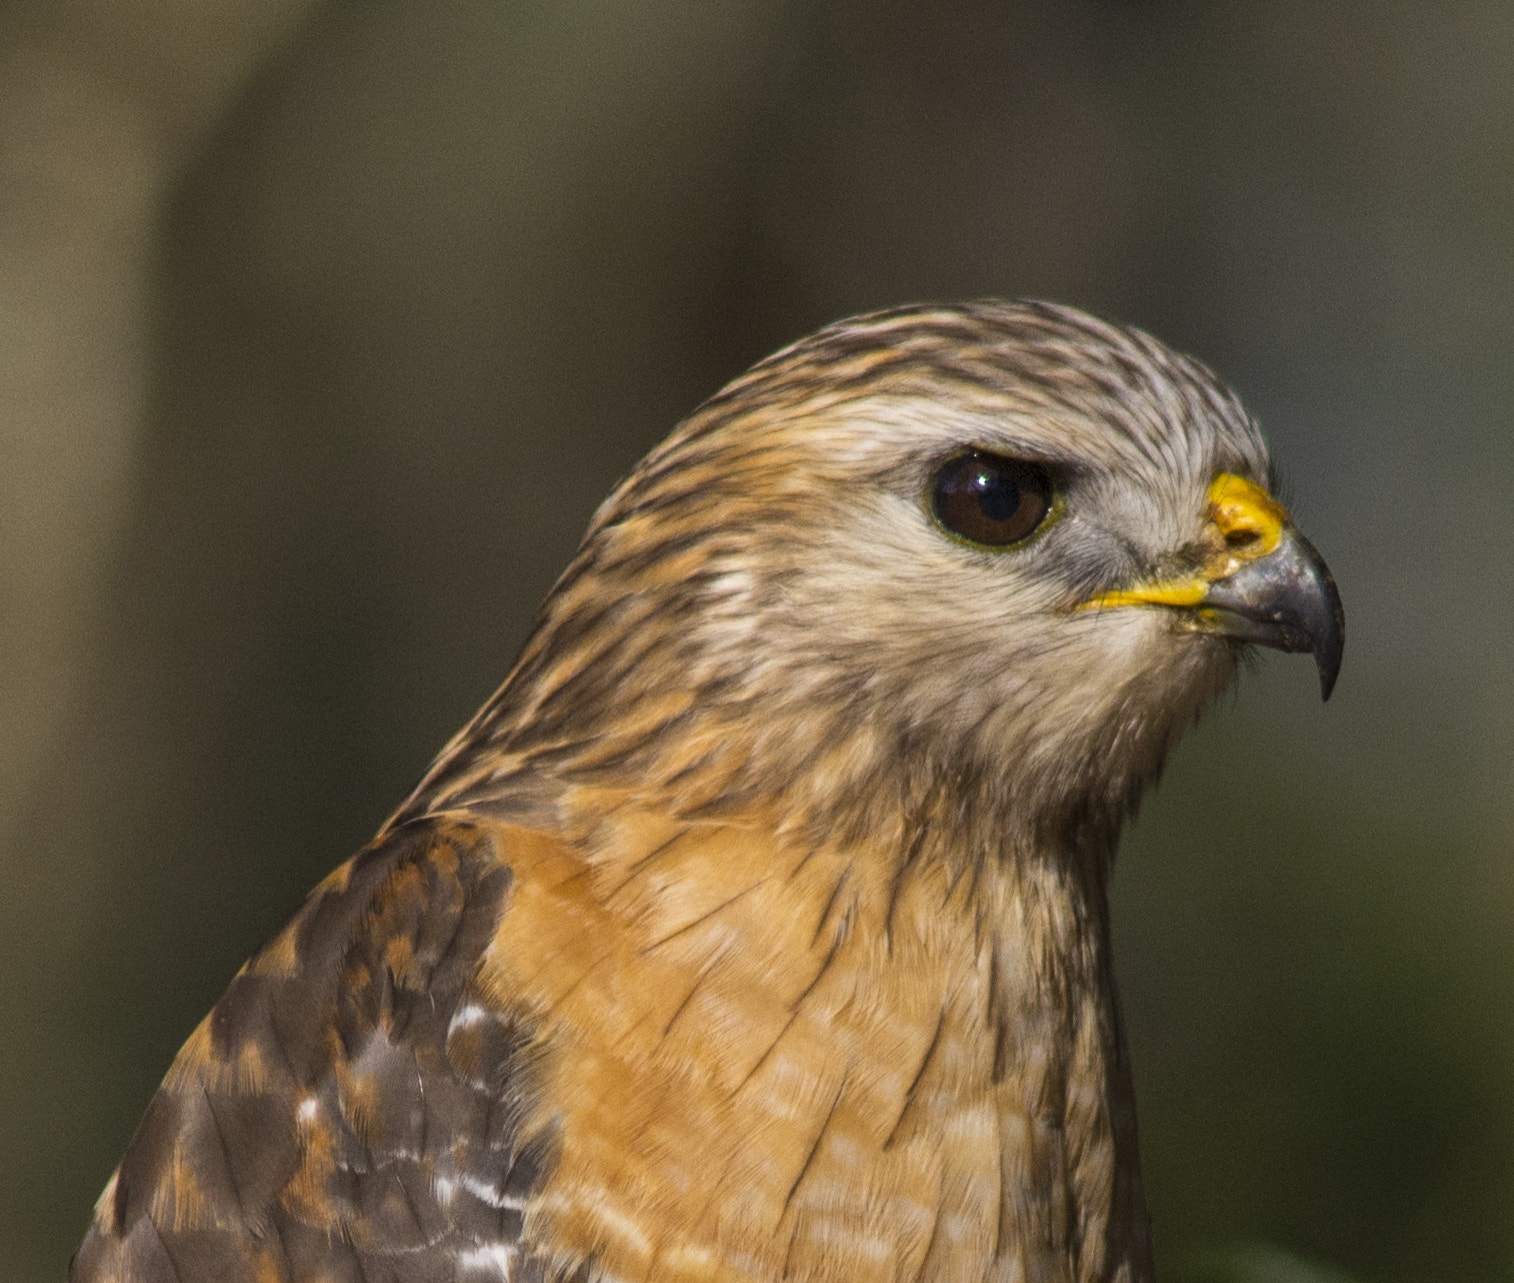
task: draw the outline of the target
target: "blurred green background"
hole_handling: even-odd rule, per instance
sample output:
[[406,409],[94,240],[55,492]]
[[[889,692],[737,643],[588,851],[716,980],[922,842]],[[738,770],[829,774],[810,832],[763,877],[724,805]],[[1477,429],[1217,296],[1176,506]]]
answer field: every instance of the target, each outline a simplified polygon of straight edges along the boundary
[[21,1280],[59,1278],[102,1185],[174,1051],[238,966],[327,870],[361,844],[500,677],[593,507],[636,458],[705,395],[772,348],[842,314],[903,301],[997,294],[1055,297],[1140,324],[1216,366],[1264,421],[1301,523],[1335,568],[1351,622],[1341,686],[1322,709],[1307,661],[1267,656],[1182,748],[1126,844],[1116,882],[1117,962],[1136,1055],[1144,1161],[1165,1279],[1514,1280],[1514,502],[1514,6],[1499,2],[1075,0],[9,0],[0,15],[0,1273]]

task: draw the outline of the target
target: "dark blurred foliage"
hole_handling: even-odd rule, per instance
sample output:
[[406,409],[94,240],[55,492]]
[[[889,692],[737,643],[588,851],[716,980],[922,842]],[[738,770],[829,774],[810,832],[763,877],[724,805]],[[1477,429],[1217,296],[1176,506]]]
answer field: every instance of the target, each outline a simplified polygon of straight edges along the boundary
[[17,1277],[56,1278],[161,1072],[240,963],[329,868],[361,844],[500,677],[595,503],[682,414],[764,352],[838,315],[918,298],[1049,296],[1138,323],[1215,365],[1264,420],[1299,520],[1335,568],[1351,623],[1340,691],[1322,710],[1307,663],[1268,656],[1180,750],[1126,845],[1116,883],[1117,958],[1135,1053],[1146,1170],[1160,1262],[1169,1278],[1431,1280],[1514,1278],[1514,893],[1509,792],[1514,450],[1514,8],[1491,4],[1010,0],[375,0],[328,5],[259,72],[179,172],[154,233],[149,381],[73,705],[6,836],[0,1234]]

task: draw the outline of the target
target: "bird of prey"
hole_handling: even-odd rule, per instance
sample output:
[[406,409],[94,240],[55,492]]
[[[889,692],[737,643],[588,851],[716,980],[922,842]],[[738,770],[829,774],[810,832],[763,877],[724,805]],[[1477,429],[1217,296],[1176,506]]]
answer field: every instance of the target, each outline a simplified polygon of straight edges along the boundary
[[249,961],[176,1058],[102,1198],[72,1268],[74,1280],[576,1280],[586,1283],[1138,1282],[1152,1278],[1130,1073],[1112,982],[1107,890],[1118,832],[1181,733],[1230,681],[1249,644],[1312,652],[1327,696],[1341,661],[1344,616],[1327,567],[1268,491],[1267,448],[1241,403],[1206,368],[1140,332],[1047,303],[906,307],[838,322],[764,360],[697,409],[604,502],[501,689],[452,742],[371,845],[325,878],[285,930]]

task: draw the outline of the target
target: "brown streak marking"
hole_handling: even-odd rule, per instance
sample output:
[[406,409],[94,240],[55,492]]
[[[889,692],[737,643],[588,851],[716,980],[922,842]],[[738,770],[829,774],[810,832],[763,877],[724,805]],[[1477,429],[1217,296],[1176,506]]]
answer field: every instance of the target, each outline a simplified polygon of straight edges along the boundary
[[818,1153],[821,1143],[838,1107],[846,1085],[846,1077],[843,1076],[832,1103],[811,1147],[808,1155],[786,1197],[782,1214],[786,1214],[799,1187]]
[[788,877],[790,881],[797,877],[811,860],[822,850],[821,843],[812,843],[805,854],[789,872]]
[[[604,952],[586,967],[573,983],[552,998],[551,1009],[555,1009],[567,1000],[576,989],[580,987],[589,976],[603,964],[611,960],[616,951],[612,948]],[[532,977],[533,983],[546,970],[545,966]]]
[[665,1040],[670,1033],[672,1028],[679,1018],[685,1011],[707,977],[710,968],[706,967],[697,976],[694,984],[690,989],[688,993],[680,1002],[665,1026],[663,1030],[662,1036]]
[[882,1147],[885,1152],[891,1149],[899,1131],[915,1102],[915,1093],[938,1046],[941,1038],[947,1013],[947,1003],[943,1001],[936,1028],[915,1075],[906,1091],[901,1112]]
[[980,892],[980,883],[984,860],[975,855],[972,861],[972,874],[966,901],[974,907],[974,939],[975,949],[981,950],[983,946],[983,912],[978,903]]
[[838,939],[843,942],[850,938],[856,928],[860,907],[859,896],[853,895],[844,913],[838,933]]
[[745,888],[710,910],[658,940],[639,949],[641,956],[646,956],[667,943],[708,921],[743,897],[756,890],[769,880],[765,878]]
[[726,1099],[734,1099],[775,1051],[778,1044],[796,1021],[806,1000],[816,987],[834,960],[841,943],[839,936],[832,943],[830,949],[809,984],[793,1000],[791,1016],[766,1050]]
[[[718,776],[719,765],[726,750],[720,745],[715,745],[680,767],[665,779],[664,786],[675,790],[679,784],[690,779],[700,780],[712,776]],[[703,802],[679,807],[676,813],[680,815],[698,814],[701,808],[710,804],[710,799]]]
[[844,868],[823,908],[819,917],[814,935],[811,941],[811,949],[818,942],[820,935],[826,924],[837,899],[848,880],[852,871],[850,863]]
[[558,890],[576,881],[588,878],[596,869],[593,865],[585,864],[576,872],[571,874],[552,885],[551,889]]
[[885,950],[890,958],[893,954],[893,926],[895,914],[902,895],[906,879],[922,849],[927,831],[923,826],[917,831],[908,849],[895,871],[890,885],[887,909],[884,919]]
[[[603,893],[602,900],[606,904],[613,899],[642,872],[647,865],[691,833],[691,829],[684,829],[633,862],[627,877],[614,887]],[[586,867],[580,874],[576,874],[564,881],[571,881],[592,871],[591,867]]]
[[1006,1081],[1008,1074],[1009,1030],[1004,1011],[1000,1009],[996,1001],[996,993],[998,981],[997,960],[997,948],[992,952],[991,981],[988,1003],[987,1021],[993,1037],[993,1055],[990,1077],[991,1084],[997,1086]]
[[948,906],[956,890],[967,867],[966,862],[954,861],[956,865],[949,878],[942,900],[941,906],[943,910]]

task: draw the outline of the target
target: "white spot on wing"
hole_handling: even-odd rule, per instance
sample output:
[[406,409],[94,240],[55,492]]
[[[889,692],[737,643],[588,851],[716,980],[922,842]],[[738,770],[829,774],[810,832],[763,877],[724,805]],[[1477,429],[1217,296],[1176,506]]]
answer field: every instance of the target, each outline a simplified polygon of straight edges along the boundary
[[463,1173],[459,1180],[464,1189],[484,1203],[497,1209],[523,1211],[525,1207],[525,1199],[515,1196],[502,1194],[490,1184]]
[[502,1244],[492,1244],[460,1252],[457,1257],[458,1275],[472,1275],[498,1278],[507,1281],[511,1279],[517,1252],[513,1246]]
[[490,1013],[476,1003],[469,1002],[462,1005],[455,1012],[449,1023],[448,1030],[449,1036],[457,1030],[479,1022],[487,1018]]

